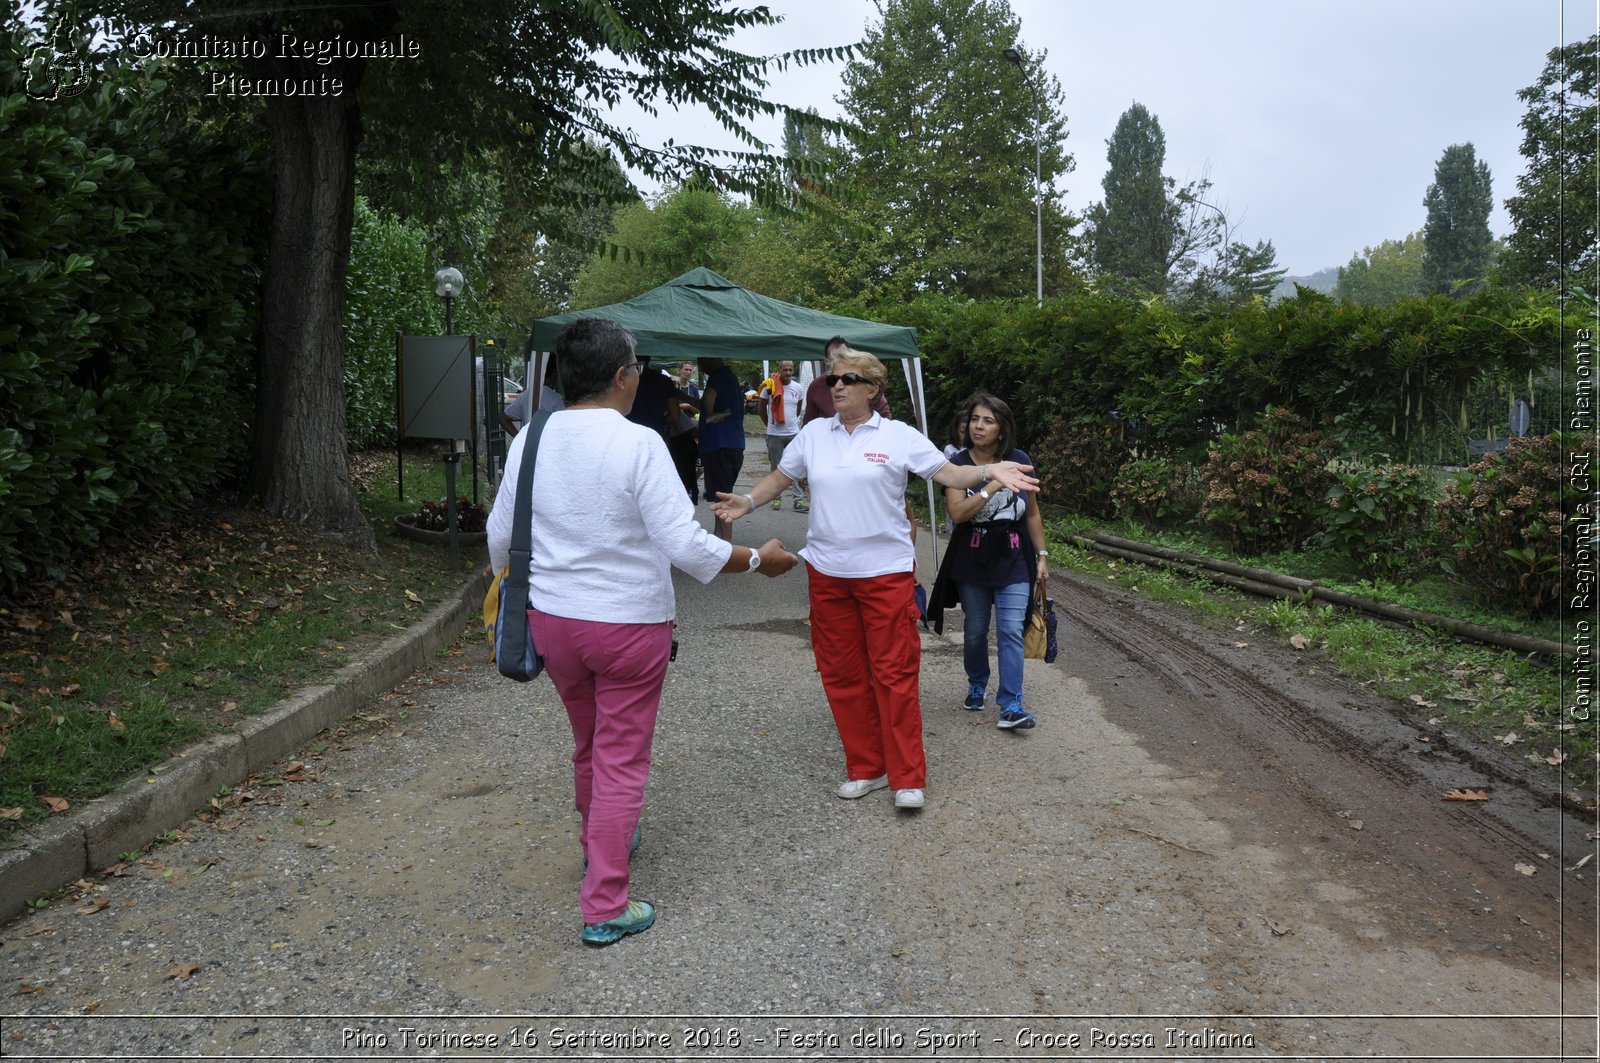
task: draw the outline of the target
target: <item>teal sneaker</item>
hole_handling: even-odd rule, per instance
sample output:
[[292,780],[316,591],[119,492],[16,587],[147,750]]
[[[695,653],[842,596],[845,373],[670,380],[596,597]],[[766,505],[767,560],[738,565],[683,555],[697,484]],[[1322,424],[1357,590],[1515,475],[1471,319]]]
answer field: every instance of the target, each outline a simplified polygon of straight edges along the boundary
[[654,924],[656,913],[654,906],[648,902],[630,900],[625,911],[615,918],[604,922],[584,925],[580,938],[585,945],[604,946],[615,942],[627,935],[643,932]]

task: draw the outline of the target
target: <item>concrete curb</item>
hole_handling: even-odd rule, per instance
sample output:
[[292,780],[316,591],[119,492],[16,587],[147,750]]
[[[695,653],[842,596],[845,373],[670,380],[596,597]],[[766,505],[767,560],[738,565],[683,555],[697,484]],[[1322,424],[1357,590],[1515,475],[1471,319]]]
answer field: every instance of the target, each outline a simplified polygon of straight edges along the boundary
[[478,620],[489,577],[482,571],[411,627],[342,667],[328,683],[305,688],[262,714],[242,722],[235,732],[213,736],[181,751],[159,769],[126,782],[111,793],[65,816],[23,829],[0,850],[0,922],[24,912],[29,902],[115,862],[125,853],[141,849],[154,838],[186,821],[223,787],[235,785],[307,743],[313,736],[345,719],[373,697],[394,687]]

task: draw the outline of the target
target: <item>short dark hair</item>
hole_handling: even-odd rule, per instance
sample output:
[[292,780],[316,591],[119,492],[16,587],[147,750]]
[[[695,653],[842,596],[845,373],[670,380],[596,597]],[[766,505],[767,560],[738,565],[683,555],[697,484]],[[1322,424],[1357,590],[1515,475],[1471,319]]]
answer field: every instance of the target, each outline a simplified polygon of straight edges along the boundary
[[994,415],[999,425],[999,434],[996,444],[996,460],[1003,461],[1010,460],[1010,455],[1016,444],[1017,436],[1014,416],[1008,404],[994,395],[986,393],[977,393],[968,400],[964,409],[964,415],[969,421],[975,408],[982,406],[988,408]]
[[850,346],[848,342],[844,337],[836,335],[827,341],[824,346],[824,358],[831,356],[832,348],[839,346],[846,348]]
[[556,340],[555,351],[563,391],[567,405],[595,398],[610,390],[616,371],[634,359],[635,339],[629,330],[614,321],[600,318],[579,318],[563,328]]

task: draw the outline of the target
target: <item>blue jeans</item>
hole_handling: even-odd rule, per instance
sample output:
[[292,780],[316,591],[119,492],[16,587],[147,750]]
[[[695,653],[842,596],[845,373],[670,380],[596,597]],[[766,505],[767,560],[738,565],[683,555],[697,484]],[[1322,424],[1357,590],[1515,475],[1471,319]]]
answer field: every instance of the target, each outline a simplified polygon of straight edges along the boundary
[[990,676],[988,645],[991,607],[995,616],[1000,679],[995,699],[1001,711],[1022,708],[1022,682],[1024,655],[1023,633],[1030,586],[1025,582],[998,588],[960,583],[959,593],[964,619],[964,663],[969,683],[969,694],[981,695],[986,689]]

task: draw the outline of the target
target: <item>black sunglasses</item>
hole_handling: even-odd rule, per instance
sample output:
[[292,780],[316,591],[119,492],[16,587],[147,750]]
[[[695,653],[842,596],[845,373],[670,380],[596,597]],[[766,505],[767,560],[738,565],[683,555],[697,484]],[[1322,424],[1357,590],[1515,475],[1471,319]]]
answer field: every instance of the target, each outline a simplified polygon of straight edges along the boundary
[[844,374],[829,374],[824,377],[824,381],[830,389],[842,382],[847,385],[868,384],[872,383],[869,379],[853,372]]

